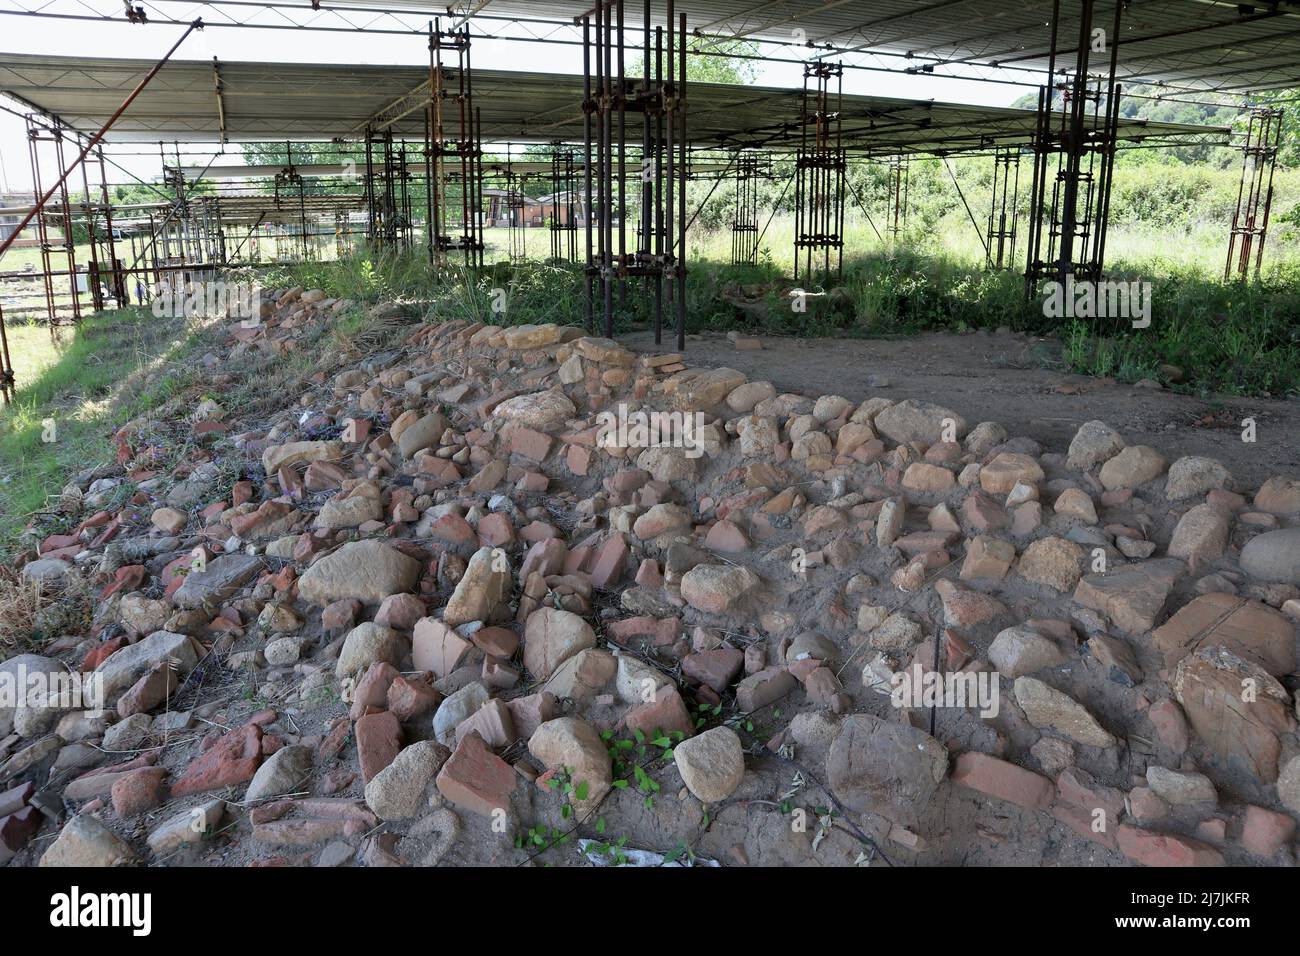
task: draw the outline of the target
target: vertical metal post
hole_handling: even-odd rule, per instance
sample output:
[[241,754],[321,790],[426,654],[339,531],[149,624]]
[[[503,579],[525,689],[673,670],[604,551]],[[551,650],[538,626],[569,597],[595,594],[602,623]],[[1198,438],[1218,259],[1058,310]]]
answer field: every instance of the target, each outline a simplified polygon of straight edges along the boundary
[[590,15],[582,18],[584,76],[583,80],[584,168],[584,220],[586,244],[586,266],[584,272],[586,295],[585,329],[590,333],[595,331],[594,308],[594,276],[592,271],[594,263],[593,220],[593,177],[592,173],[593,143],[592,129],[593,125],[593,113],[596,108],[592,98],[592,27]]
[[1235,267],[1237,278],[1244,279],[1250,275],[1253,252],[1255,278],[1259,277],[1271,209],[1274,173],[1281,136],[1283,113],[1281,108],[1254,108],[1249,115],[1245,140],[1242,147],[1242,166],[1223,279],[1229,280]]
[[[1061,0],[1053,0],[1047,82],[1040,91],[1037,124],[1033,143],[1034,161],[1027,240],[1025,284],[1026,302],[1034,296],[1041,281],[1050,279],[1064,284],[1068,277],[1099,282],[1103,273],[1121,91],[1115,80],[1123,3],[1115,3],[1106,71],[1095,79],[1088,76],[1093,40],[1094,0],[1079,0],[1079,35],[1071,51],[1058,50]],[[1059,53],[1074,52],[1074,61],[1066,77],[1058,80],[1056,66]],[[1059,87],[1060,109],[1055,106]]]
[[[678,217],[679,232],[677,257],[674,268],[677,278],[677,350],[684,350],[687,300],[687,230],[688,226],[686,181],[688,168],[687,151],[687,24],[685,12],[679,15],[679,79],[675,97],[675,114],[680,120],[679,206]],[[673,8],[670,0],[669,9]]]

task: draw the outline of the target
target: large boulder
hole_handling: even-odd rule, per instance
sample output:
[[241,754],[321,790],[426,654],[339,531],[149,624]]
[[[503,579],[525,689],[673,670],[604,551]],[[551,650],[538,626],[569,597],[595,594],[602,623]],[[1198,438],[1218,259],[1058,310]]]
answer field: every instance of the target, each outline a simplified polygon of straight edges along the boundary
[[[1291,700],[1285,688],[1262,668],[1244,660],[1224,647],[1215,645],[1200,648],[1177,664],[1173,685],[1175,697],[1183,707],[1189,723],[1210,749],[1230,764],[1246,770],[1260,780],[1270,782],[1277,781],[1281,748],[1280,735],[1292,732],[1294,725]],[[1248,690],[1250,700],[1242,699]]]
[[1174,667],[1187,656],[1206,646],[1221,645],[1248,662],[1261,666],[1271,675],[1280,678],[1295,670],[1297,662],[1293,624],[1284,615],[1260,602],[1231,594],[1216,592],[1197,597],[1183,607],[1152,633],[1152,643],[1163,656],[1167,667]]
[[[964,436],[968,427],[965,419],[952,410],[933,404],[909,399],[886,407],[874,416],[873,425],[877,433],[881,434],[900,444],[919,441],[934,445],[947,437],[957,440]],[[953,425],[952,434],[945,437],[945,420]]]
[[726,612],[743,595],[757,584],[757,577],[746,568],[733,565],[711,564],[700,564],[688,571],[681,579],[681,594],[683,599],[695,609],[709,613],[720,614]]
[[69,819],[58,836],[40,858],[38,865],[42,867],[55,867],[96,868],[121,866],[135,861],[135,854],[131,847],[119,838],[101,822],[91,814],[80,814]]
[[105,703],[110,704],[147,673],[164,663],[170,663],[178,677],[183,677],[197,665],[200,656],[196,642],[187,635],[159,630],[135,644],[123,646],[99,664],[95,672],[102,685]]
[[709,409],[725,400],[732,392],[746,381],[745,375],[734,369],[721,367],[709,369],[688,369],[674,375],[664,383],[664,390],[670,394],[674,408],[686,411],[700,411]]
[[612,786],[612,762],[607,747],[594,727],[585,721],[572,717],[562,717],[542,723],[528,740],[529,751],[549,769],[566,774],[574,789],[568,793],[579,819],[584,817],[601,802]]
[[345,640],[336,663],[336,677],[361,676],[372,664],[381,661],[398,666],[408,645],[406,639],[396,631],[365,621],[351,630]]
[[1184,563],[1179,559],[1167,558],[1146,561],[1111,569],[1105,573],[1091,574],[1081,578],[1072,596],[1075,602],[1105,615],[1117,627],[1129,633],[1142,633],[1151,629],[1162,610],[1175,582],[1185,569]]
[[673,751],[675,763],[688,790],[705,804],[716,803],[729,797],[739,786],[745,772],[743,747],[737,734],[730,727],[718,726],[676,744]]
[[365,799],[368,806],[381,820],[390,821],[409,819],[418,815],[426,805],[425,795],[429,786],[451,753],[449,749],[433,741],[420,741],[401,750],[391,763],[375,775],[365,786]]
[[1253,505],[1256,510],[1279,515],[1300,515],[1300,480],[1283,476],[1272,476],[1264,482],[1254,496]]
[[396,439],[397,448],[403,457],[410,458],[419,452],[436,445],[449,426],[448,420],[441,413],[435,412],[423,416],[402,429]]
[[530,614],[525,625],[524,664],[536,680],[548,679],[564,661],[585,649],[596,646],[596,638],[594,632],[584,619],[571,612],[542,606]]
[[1039,728],[1047,727],[1081,744],[1096,747],[1110,747],[1115,745],[1116,738],[1101,726],[1088,710],[1068,695],[1032,677],[1022,676],[1014,681],[1014,693],[1018,704],[1024,711],[1030,723]]
[[1068,450],[1067,467],[1086,472],[1096,465],[1107,461],[1119,453],[1124,447],[1125,443],[1117,431],[1103,421],[1094,420],[1085,423],[1079,428],[1072,440]]
[[186,575],[183,584],[172,597],[179,608],[194,609],[208,607],[215,608],[232,597],[261,571],[264,565],[262,559],[256,556],[240,553],[232,553],[219,556],[208,562],[203,571],[192,571]]
[[1106,490],[1132,489],[1151,481],[1163,474],[1168,461],[1154,448],[1144,445],[1135,445],[1126,447],[1104,463],[1099,474],[1099,479]]
[[1180,500],[1203,495],[1213,489],[1227,488],[1231,482],[1231,475],[1227,468],[1214,459],[1200,456],[1185,456],[1174,461],[1169,468],[1165,489],[1165,497],[1171,501]]
[[828,783],[838,799],[852,811],[877,813],[904,826],[916,826],[948,771],[949,756],[945,747],[931,736],[906,724],[885,721],[870,715],[858,714],[844,718],[840,732],[831,745],[827,761]]
[[262,456],[263,468],[268,475],[273,475],[281,468],[307,462],[322,460],[339,460],[342,456],[342,444],[336,441],[302,441],[282,445],[270,446],[265,449]]
[[289,745],[278,750],[263,763],[254,775],[244,796],[245,805],[310,789],[307,784],[313,768],[313,749],[299,745]]
[[550,390],[507,399],[496,406],[492,413],[494,417],[542,432],[552,432],[564,426],[566,422],[577,414],[576,406],[560,390]]
[[322,608],[336,601],[353,598],[368,603],[377,604],[390,595],[410,591],[418,581],[422,570],[419,561],[379,541],[361,541],[346,543],[338,550],[316,561],[299,579],[299,597]]
[[[37,736],[47,731],[60,710],[69,709],[73,702],[64,702],[69,706],[60,706],[60,702],[49,700],[42,687],[37,686],[31,679],[34,675],[59,676],[67,673],[67,668],[57,660],[33,654],[19,654],[0,663],[0,686],[10,686],[15,690],[10,704],[8,693],[0,697],[0,739],[16,731],[23,737]],[[47,685],[52,692],[54,685]]]
[[1249,540],[1242,549],[1239,563],[1244,571],[1254,577],[1263,581],[1287,584],[1300,585],[1300,526],[1262,533]]

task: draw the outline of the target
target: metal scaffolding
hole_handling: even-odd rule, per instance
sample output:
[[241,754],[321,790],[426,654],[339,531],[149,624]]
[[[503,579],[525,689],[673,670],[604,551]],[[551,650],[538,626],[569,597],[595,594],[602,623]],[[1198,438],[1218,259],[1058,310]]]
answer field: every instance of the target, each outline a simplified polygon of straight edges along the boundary
[[[1115,3],[1112,29],[1094,28],[1094,0],[1078,0],[1078,36],[1072,40],[1060,38],[1061,0],[1053,0],[1048,63],[1049,84],[1039,88],[1038,125],[1033,142],[1034,160],[1027,242],[1026,299],[1033,298],[1041,281],[1049,279],[1064,283],[1067,276],[1094,283],[1102,278],[1119,115],[1120,88],[1115,82],[1123,3]],[[1089,75],[1091,53],[1110,53],[1105,62],[1105,74],[1095,79]],[[1062,80],[1057,81],[1057,58],[1073,53],[1072,63]]]
[[1273,179],[1282,132],[1283,110],[1279,107],[1253,109],[1249,115],[1245,142],[1242,147],[1242,170],[1230,234],[1223,280],[1228,281],[1235,267],[1237,278],[1245,279],[1250,275],[1252,254],[1254,276],[1259,277],[1273,198]]
[[[615,326],[615,286],[619,291],[619,307],[625,306],[628,278],[641,278],[650,296],[655,343],[661,342],[665,294],[675,308],[678,349],[685,345],[687,196],[686,17],[675,13],[673,0],[667,0],[667,28],[652,22],[650,2],[643,4],[643,60],[640,80],[627,75],[624,0],[602,0],[581,19],[583,36],[584,198],[586,233],[586,322],[589,330],[596,330],[597,301],[604,336],[612,337]],[[629,171],[633,174],[640,197],[640,222],[634,234],[637,249],[629,251],[627,229]],[[628,114],[641,116],[639,163],[630,170]]]
[[[482,180],[481,115],[474,103],[469,24],[445,32],[437,18],[429,28],[429,97],[427,111],[427,243],[432,262],[445,265],[450,253],[461,252],[466,267],[483,267]],[[444,63],[444,54],[450,52],[454,57],[454,68]]]
[[886,223],[886,230],[895,244],[906,231],[910,194],[910,158],[905,155],[899,155],[891,158],[888,167],[887,193],[888,203],[888,213]]
[[576,260],[578,218],[576,213],[578,184],[576,169],[576,152],[556,144],[550,155],[551,171],[552,209],[548,224],[550,239],[550,252],[552,260],[572,262]]
[[[612,335],[617,318],[652,317],[656,343],[661,340],[666,296],[685,346],[687,182],[692,170],[725,182],[734,166],[733,263],[755,262],[764,232],[758,224],[759,189],[769,151],[794,159],[795,279],[809,283],[842,277],[846,189],[867,210],[847,173],[847,159],[890,159],[888,219],[876,233],[898,237],[906,227],[910,157],[993,154],[992,195],[984,241],[989,268],[1005,268],[1017,254],[1019,150],[1032,141],[1034,165],[1026,272],[1027,291],[1044,278],[1099,278],[1102,272],[1112,168],[1117,139],[1154,145],[1226,132],[1132,119],[1120,121],[1116,63],[1122,2],[1116,2],[1109,46],[1096,49],[1093,10],[1111,12],[1098,0],[1052,0],[1051,44],[1042,43],[1042,12],[1003,9],[989,0],[961,0],[982,17],[1016,21],[1017,46],[983,57],[956,24],[913,22],[907,29],[934,42],[921,53],[895,28],[924,15],[923,4],[888,15],[882,42],[895,46],[870,56],[905,57],[914,76],[960,61],[991,60],[978,68],[1049,72],[1036,112],[842,93],[843,69],[863,69],[860,44],[839,49],[830,40],[852,35],[859,4],[824,3],[800,21],[826,30],[815,62],[756,57],[804,65],[803,90],[693,82],[690,129],[686,109],[686,56],[732,56],[702,47],[709,33],[686,34],[686,17],[668,0],[594,0],[566,6],[550,40],[582,46],[583,75],[471,70],[470,23],[479,39],[531,18],[504,1],[432,20],[413,10],[393,35],[428,37],[429,66],[245,63],[175,62],[132,112],[122,114],[158,69],[148,61],[0,54],[0,85],[36,113],[29,120],[41,272],[0,278],[37,291],[52,330],[85,314],[233,264],[345,255],[355,233],[381,248],[410,249],[423,240],[433,263],[482,267],[485,249],[484,138],[493,143],[550,143],[550,195],[537,215],[522,186],[528,175],[544,180],[547,165],[520,163],[504,171],[510,261],[527,258],[525,221],[548,225],[552,260],[577,261],[579,224],[585,227],[587,326]],[[1277,52],[1248,65],[1244,53],[1183,37],[1222,26],[1265,43],[1277,12],[1238,13],[1237,21],[1180,26],[1158,10],[1124,36],[1125,77],[1179,76],[1166,61],[1186,59],[1186,80],[1253,77],[1275,84],[1289,75]],[[1252,116],[1225,274],[1258,269],[1267,228],[1279,120]],[[200,193],[198,181],[222,178],[181,166],[181,143],[284,142],[287,163],[247,175],[249,192]],[[157,144],[164,167],[161,202],[112,206],[97,138],[114,125],[114,138]],[[316,181],[329,164],[293,150],[314,141],[347,146],[366,174],[342,189]],[[780,18],[743,32],[788,47]],[[260,5],[290,12],[292,3],[203,2],[230,13]],[[287,29],[367,29],[312,18]],[[110,18],[101,0],[79,0],[90,20]],[[702,21],[725,12],[718,0],[697,0]],[[147,77],[111,117],[118,96],[152,66]],[[95,150],[67,166],[65,143]],[[83,194],[79,201],[67,175],[80,162]],[[706,168],[721,153],[735,157],[727,170]],[[99,160],[98,200],[87,165]],[[0,388],[11,386],[0,353]],[[58,166],[56,182],[40,164]]]
[[[379,130],[367,128],[365,136],[365,183],[364,194],[367,207],[367,239],[378,248],[409,248],[412,239],[410,180],[405,142],[396,141],[390,127]],[[277,174],[277,188],[281,179]]]
[[758,193],[761,182],[770,179],[773,172],[770,153],[751,150],[741,150],[733,157],[735,194],[734,199],[732,229],[732,264],[756,264],[758,256],[760,232],[758,221]]
[[842,143],[842,68],[841,64],[818,61],[805,65],[801,107],[799,148],[796,156],[795,193],[795,248],[794,279],[815,282],[819,272],[825,282],[837,280],[842,276],[843,237],[847,152]]
[[53,239],[57,231],[60,248],[67,264],[62,274],[68,281],[69,310],[72,324],[78,323],[81,317],[80,296],[77,277],[74,228],[67,186],[67,169],[64,151],[64,132],[57,126],[46,126],[30,115],[27,119],[27,132],[35,202],[45,191],[41,143],[49,144],[55,161],[57,182],[53,200],[35,218],[42,268],[43,287],[51,336],[57,337],[62,307],[56,303],[55,272],[53,262],[56,246]]
[[523,176],[508,168],[505,174],[505,191],[504,204],[507,220],[508,242],[508,257],[511,262],[521,263],[527,260],[527,239],[526,235],[528,226],[525,220],[525,196],[523,186]]
[[989,216],[986,233],[987,240],[986,261],[988,268],[999,270],[1009,267],[1015,258],[1018,222],[1018,202],[1020,149],[1016,147],[1000,147],[994,152]]

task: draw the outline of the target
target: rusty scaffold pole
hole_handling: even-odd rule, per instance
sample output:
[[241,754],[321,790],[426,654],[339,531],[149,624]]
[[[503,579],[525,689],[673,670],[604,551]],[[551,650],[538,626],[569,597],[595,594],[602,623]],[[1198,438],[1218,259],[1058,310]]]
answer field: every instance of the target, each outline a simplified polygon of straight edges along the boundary
[[1018,147],[996,147],[993,159],[990,208],[986,233],[988,241],[986,264],[989,269],[1001,270],[1009,266],[1015,258],[1018,224],[1018,198],[1020,151]]
[[573,262],[576,256],[577,218],[576,211],[577,199],[576,156],[574,151],[557,143],[553,148],[550,156],[551,168],[551,213],[549,219],[551,260]]
[[[443,30],[437,18],[429,26],[430,55],[428,121],[429,183],[427,240],[433,263],[445,265],[449,253],[460,251],[466,268],[482,268],[485,246],[483,230],[483,178],[480,111],[474,102],[470,34],[467,23],[451,30]],[[444,56],[449,50],[454,56],[454,66],[444,63]],[[453,199],[453,186],[458,195]]]
[[1252,271],[1252,252],[1254,277],[1259,278],[1273,199],[1275,167],[1281,140],[1283,112],[1281,107],[1253,108],[1249,115],[1245,140],[1241,148],[1243,158],[1237,198],[1230,233],[1223,280],[1229,281],[1235,266],[1237,278],[1246,279]]
[[[688,164],[686,82],[687,35],[685,14],[677,14],[673,0],[667,0],[666,24],[655,24],[648,0],[642,6],[643,55],[640,79],[628,77],[624,0],[603,0],[575,20],[582,26],[584,73],[584,191],[582,209],[586,230],[586,312],[588,329],[612,338],[618,314],[632,309],[627,300],[628,280],[639,280],[651,315],[656,345],[662,341],[665,298],[675,312],[678,349],[684,348],[686,300],[686,185]],[[634,231],[630,249],[627,225],[629,178],[635,182],[641,218]],[[628,123],[628,114],[641,117],[639,144],[634,143],[636,122]]]
[[[1115,3],[1111,30],[1094,29],[1094,0],[1079,0],[1079,33],[1072,46],[1062,49],[1059,29],[1061,0],[1053,0],[1047,84],[1040,88],[1036,128],[1033,140],[1034,164],[1030,195],[1025,294],[1027,301],[1035,295],[1043,279],[1065,283],[1068,277],[1093,282],[1102,279],[1117,136],[1121,87],[1115,82],[1123,3]],[[1090,75],[1091,52],[1109,51],[1103,74]],[[1073,53],[1073,63],[1058,76],[1057,63],[1068,53]]]
[[847,151],[842,142],[842,118],[841,105],[843,68],[841,64],[817,61],[804,65],[804,81],[801,101],[799,143],[796,155],[795,197],[795,250],[794,279],[816,283],[819,273],[824,282],[838,281],[842,274],[843,234],[847,162]]
[[895,245],[906,232],[908,212],[910,205],[910,157],[900,154],[890,160],[888,166],[888,189],[889,211],[887,222],[887,231]]
[[754,150],[740,150],[733,159],[735,195],[733,209],[732,236],[732,264],[757,264],[759,249],[758,203],[760,184],[772,177],[772,166],[770,154]]
[[[85,144],[72,164],[62,169],[58,180],[43,193],[37,187],[37,199],[32,208],[14,227],[12,232],[0,244],[0,260],[34,218],[39,222],[47,204],[57,191],[66,188],[67,178],[101,142],[105,135],[169,60],[193,31],[203,28],[202,20],[196,19],[187,28],[167,52],[147,73],[107,121]],[[3,316],[0,312],[0,389],[7,405],[11,400],[15,382],[15,374],[12,366]],[[72,279],[75,289],[75,262]],[[50,316],[53,320],[54,314],[51,308]]]

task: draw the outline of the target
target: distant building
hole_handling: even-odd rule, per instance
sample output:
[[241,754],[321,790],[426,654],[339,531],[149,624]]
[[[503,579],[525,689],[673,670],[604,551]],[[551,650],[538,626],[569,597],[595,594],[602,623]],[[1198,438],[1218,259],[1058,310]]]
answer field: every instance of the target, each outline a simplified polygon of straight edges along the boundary
[[582,197],[576,193],[559,193],[546,196],[534,197],[524,196],[522,208],[511,208],[507,206],[507,191],[499,188],[486,188],[481,191],[489,204],[484,224],[489,227],[508,227],[514,225],[528,228],[545,227],[553,223],[568,224],[571,209],[574,225],[585,225],[586,219]]
[[[0,241],[7,240],[13,233],[34,202],[34,195],[30,192],[13,191],[0,193]],[[40,245],[34,221],[24,231],[22,236],[14,242],[12,248],[34,247]],[[57,236],[61,238],[61,232],[50,227],[51,241]]]

